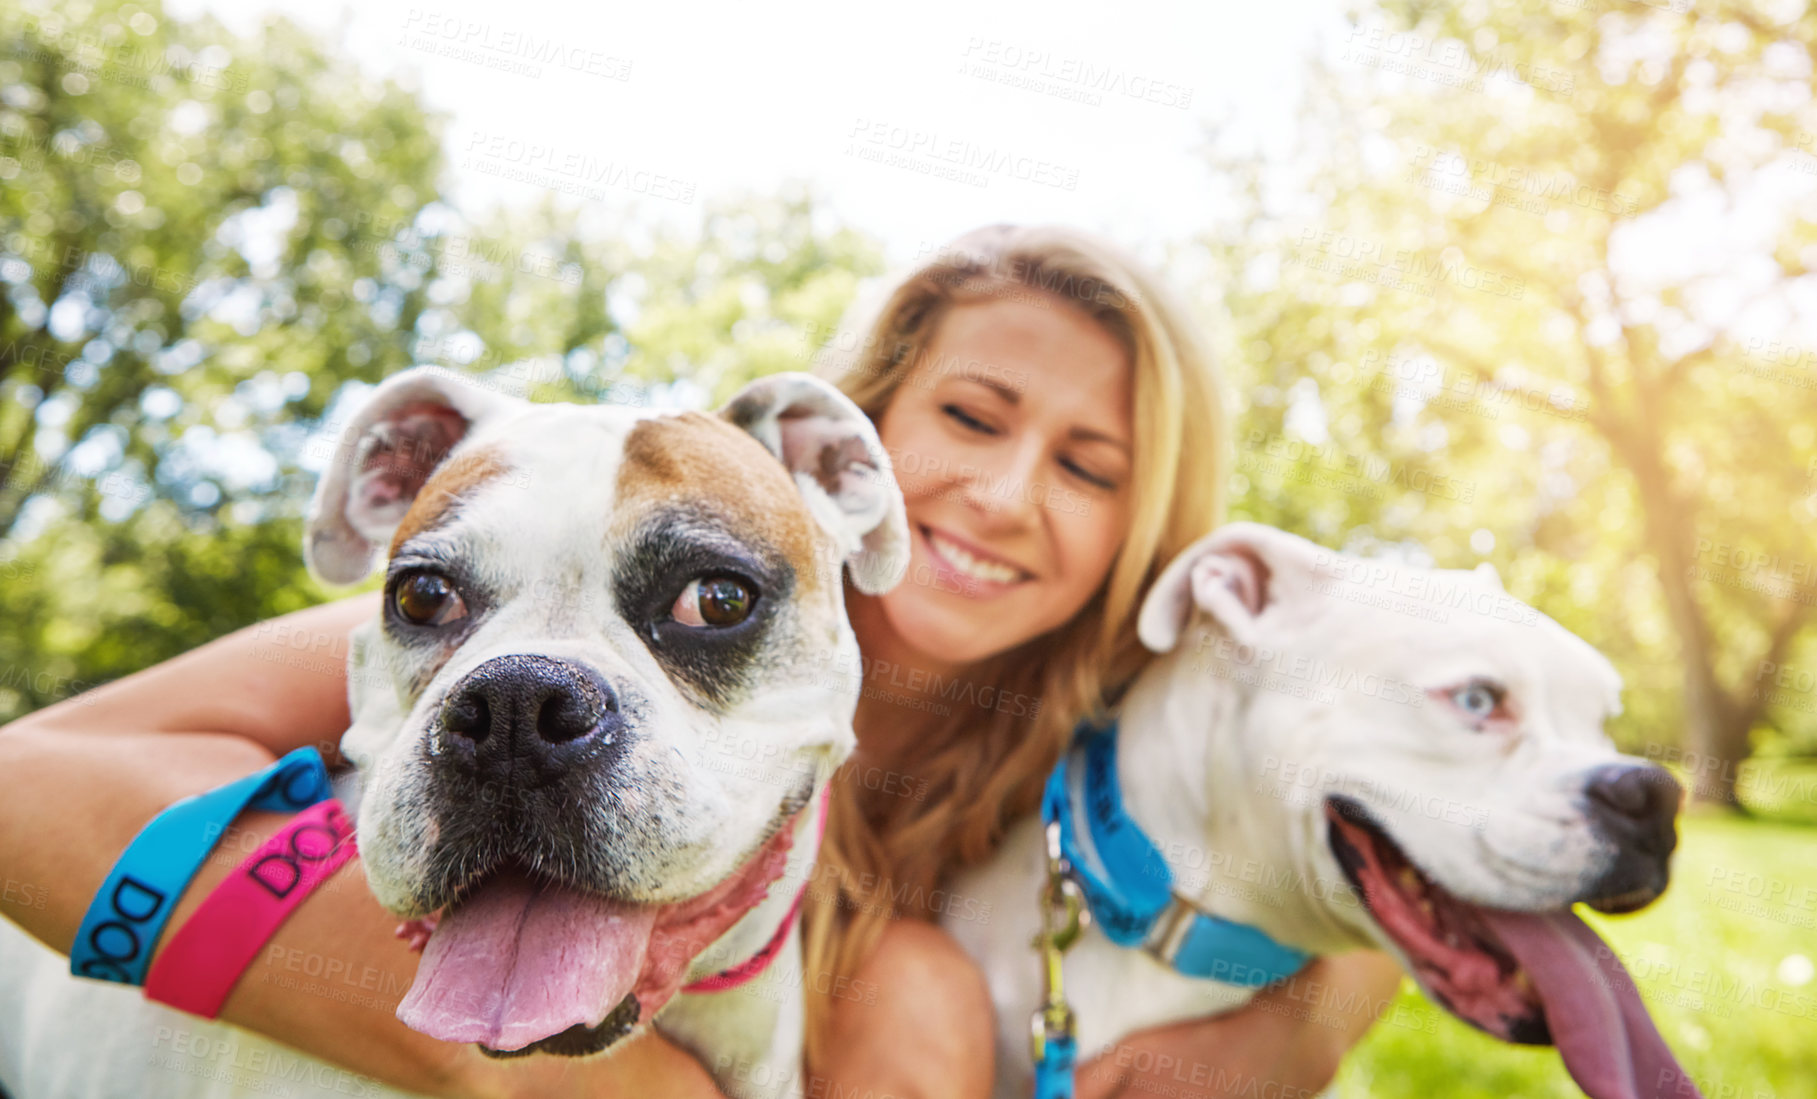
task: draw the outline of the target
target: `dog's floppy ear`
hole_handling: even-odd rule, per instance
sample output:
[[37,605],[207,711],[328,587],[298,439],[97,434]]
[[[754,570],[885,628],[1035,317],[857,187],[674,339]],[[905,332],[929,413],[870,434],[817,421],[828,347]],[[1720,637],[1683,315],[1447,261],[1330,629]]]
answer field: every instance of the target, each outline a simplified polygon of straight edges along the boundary
[[1235,641],[1251,642],[1256,621],[1281,591],[1281,572],[1309,573],[1321,549],[1309,541],[1272,527],[1247,521],[1227,524],[1192,544],[1165,567],[1146,595],[1137,620],[1138,635],[1143,644],[1157,653],[1173,649],[1195,611],[1202,611],[1218,622]]
[[388,541],[432,472],[478,422],[525,403],[483,388],[446,369],[424,366],[403,371],[384,380],[341,430],[332,455],[319,480],[306,519],[304,557],[310,572],[325,582],[348,585],[369,575],[378,549]]
[[906,571],[910,552],[904,500],[873,423],[852,401],[827,382],[805,373],[781,373],[759,378],[734,395],[719,414],[757,439],[789,469],[817,519],[838,541],[859,591],[876,595],[893,587]]

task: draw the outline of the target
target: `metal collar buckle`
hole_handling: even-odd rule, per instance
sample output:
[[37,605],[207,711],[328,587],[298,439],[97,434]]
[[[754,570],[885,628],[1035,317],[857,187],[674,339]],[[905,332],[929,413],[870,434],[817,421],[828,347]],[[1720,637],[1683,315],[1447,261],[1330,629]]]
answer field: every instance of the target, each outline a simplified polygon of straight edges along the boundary
[[1140,948],[1170,969],[1175,968],[1175,960],[1195,921],[1202,913],[1191,903],[1175,892],[1156,918]]

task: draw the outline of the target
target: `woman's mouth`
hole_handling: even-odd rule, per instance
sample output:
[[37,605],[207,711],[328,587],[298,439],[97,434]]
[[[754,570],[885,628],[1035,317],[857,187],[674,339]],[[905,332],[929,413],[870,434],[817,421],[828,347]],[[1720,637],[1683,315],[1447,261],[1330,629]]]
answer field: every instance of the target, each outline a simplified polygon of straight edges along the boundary
[[924,524],[919,530],[937,564],[966,582],[968,587],[985,588],[1005,588],[1029,578],[1030,574],[1025,570],[999,558],[995,558],[946,536]]

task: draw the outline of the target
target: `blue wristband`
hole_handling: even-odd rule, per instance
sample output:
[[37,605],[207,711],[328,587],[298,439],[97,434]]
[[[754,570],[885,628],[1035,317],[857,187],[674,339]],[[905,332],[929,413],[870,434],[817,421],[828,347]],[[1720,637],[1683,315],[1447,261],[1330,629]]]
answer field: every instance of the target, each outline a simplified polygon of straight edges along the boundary
[[205,793],[180,800],[159,814],[136,835],[99,889],[79,928],[70,953],[70,970],[73,975],[131,985],[142,985],[155,945],[179,898],[232,821],[246,808],[296,813],[331,796],[326,768],[315,748],[296,749],[263,770]]

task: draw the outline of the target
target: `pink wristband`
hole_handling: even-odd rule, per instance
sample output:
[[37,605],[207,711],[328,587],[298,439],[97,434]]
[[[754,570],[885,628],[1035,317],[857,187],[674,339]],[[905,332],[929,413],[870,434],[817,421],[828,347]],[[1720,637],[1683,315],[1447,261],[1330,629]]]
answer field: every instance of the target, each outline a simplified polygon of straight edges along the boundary
[[357,852],[353,828],[339,801],[330,798],[299,813],[221,882],[158,953],[144,982],[145,997],[205,1018],[215,1018],[247,966],[295,908],[323,881]]

